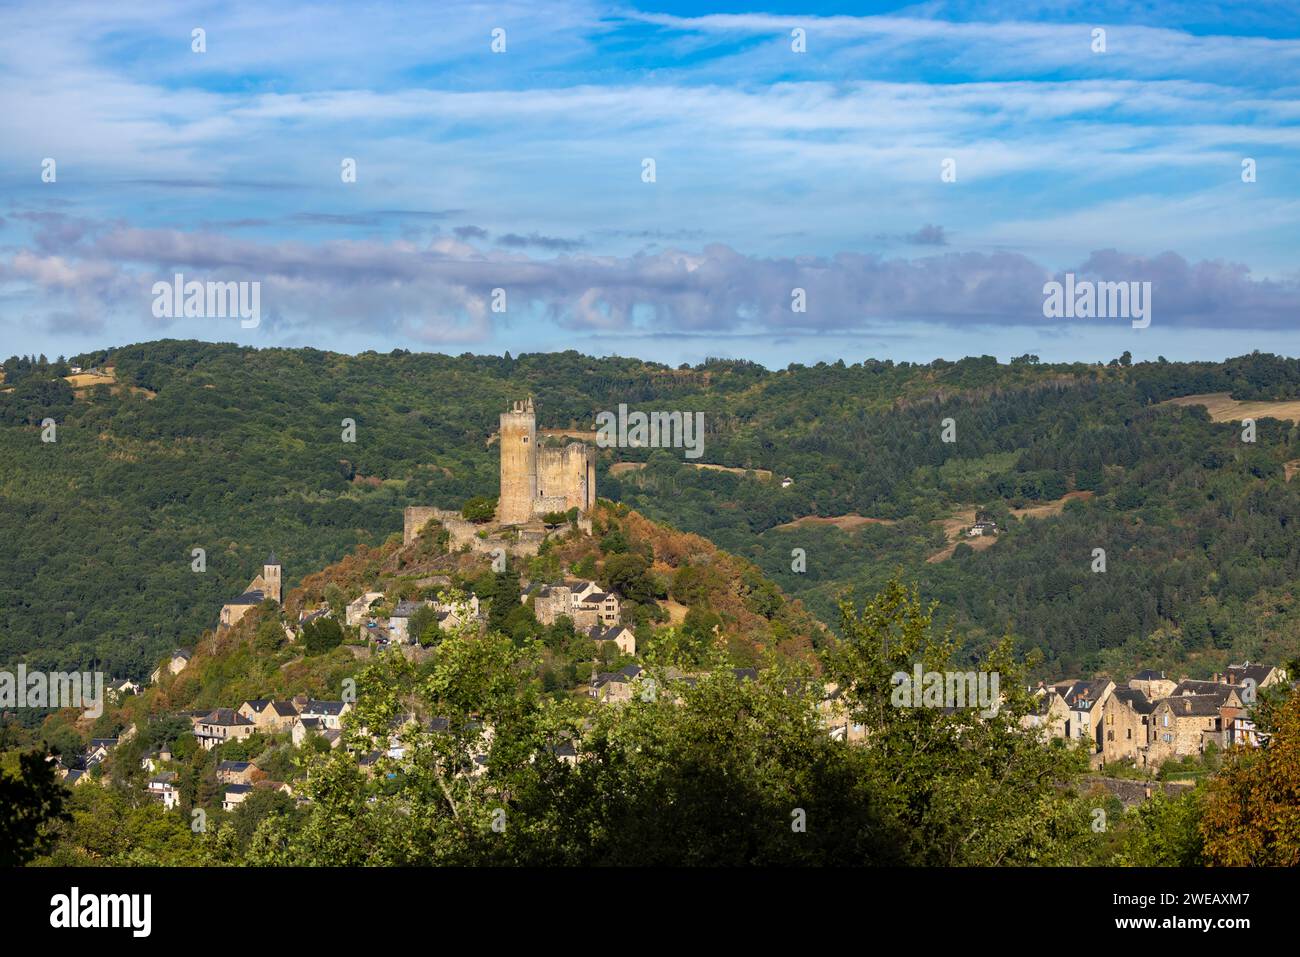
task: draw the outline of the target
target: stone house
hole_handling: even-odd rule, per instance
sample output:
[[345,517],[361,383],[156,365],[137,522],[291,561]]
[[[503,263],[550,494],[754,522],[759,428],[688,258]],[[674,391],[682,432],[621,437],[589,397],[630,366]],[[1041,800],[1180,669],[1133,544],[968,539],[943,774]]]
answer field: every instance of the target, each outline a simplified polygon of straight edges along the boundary
[[1154,702],[1166,697],[1173,693],[1177,683],[1166,676],[1165,672],[1150,670],[1144,670],[1137,673],[1128,683],[1128,687],[1142,692],[1150,702]]
[[235,810],[253,791],[252,785],[244,784],[233,784],[226,787],[222,804],[222,810],[229,812]]
[[176,649],[168,659],[151,673],[150,682],[156,684],[161,677],[164,671],[171,675],[179,674],[188,664],[192,656],[191,650],[186,649]]
[[299,712],[292,702],[267,699],[255,699],[243,702],[238,710],[239,714],[252,721],[258,730],[266,734],[287,733],[291,731]]
[[621,654],[630,655],[636,655],[636,642],[635,635],[629,627],[618,625],[607,629],[597,625],[590,628],[587,635],[599,646],[606,642],[613,642]]
[[350,627],[355,627],[359,625],[370,617],[371,606],[385,597],[383,592],[365,592],[346,606],[345,617],[345,624]]
[[640,666],[632,664],[625,667],[616,672],[599,673],[593,677],[591,695],[604,704],[623,703],[630,701],[634,692],[634,686],[638,684],[644,672]]
[[218,783],[227,784],[252,784],[256,775],[260,774],[260,770],[252,763],[240,761],[220,761],[215,772]]
[[576,628],[589,628],[596,624],[610,629],[619,624],[620,614],[620,599],[615,593],[601,591],[595,582],[584,582],[581,588],[573,592],[573,612],[572,617]]
[[1288,676],[1285,670],[1273,666],[1253,664],[1248,661],[1242,665],[1230,665],[1224,674],[1216,675],[1215,679],[1227,685],[1244,686],[1249,680],[1256,690],[1287,682]]
[[1089,740],[1091,753],[1097,754],[1101,753],[1103,740],[1101,714],[1105,702],[1115,688],[1114,682],[1105,678],[1084,681],[1080,680],[1058,683],[1054,687],[1064,700],[1069,711],[1065,726],[1065,739],[1070,740]]
[[597,583],[590,581],[567,581],[562,584],[537,586],[521,595],[521,601],[526,602],[531,596],[535,616],[544,625],[551,625],[561,616],[569,617],[577,630],[587,630],[598,625],[607,629],[619,624],[621,601],[615,593],[603,591]]
[[[1169,759],[1202,754],[1207,744],[1213,743],[1222,748],[1226,741],[1226,725],[1241,712],[1240,702],[1233,691],[1229,691],[1228,695],[1206,694],[1186,694],[1171,696],[1157,703],[1152,712],[1151,737],[1148,749],[1148,764],[1154,767]],[[1225,719],[1224,712],[1225,708],[1232,716]]]
[[297,709],[299,718],[318,719],[322,728],[329,730],[339,730],[342,726],[342,719],[352,708],[351,702],[331,701],[311,699],[304,696],[299,696],[293,699],[293,704]]
[[1070,709],[1056,688],[1041,687],[1036,691],[1036,711],[1022,717],[1020,723],[1023,728],[1042,728],[1045,738],[1066,738],[1066,725],[1070,718]]
[[1131,687],[1117,687],[1106,700],[1102,709],[1103,734],[1102,739],[1102,761],[1108,763],[1124,760],[1133,762],[1136,767],[1145,767],[1151,727],[1151,716],[1155,706],[1142,691]]
[[249,737],[257,730],[254,723],[235,710],[227,708],[219,708],[199,719],[194,725],[194,734],[200,745],[207,751],[230,741],[239,740]]
[[472,594],[461,601],[445,603],[437,601],[400,601],[387,621],[390,640],[406,644],[415,643],[419,636],[410,635],[410,619],[420,607],[433,608],[439,628],[446,632],[458,628],[467,621],[480,617],[480,606],[478,597]]
[[299,716],[294,725],[291,732],[291,740],[295,747],[302,747],[308,737],[314,734],[319,735],[333,748],[339,747],[342,742],[342,731],[337,728],[331,728],[326,725],[325,720],[319,717],[309,717]]

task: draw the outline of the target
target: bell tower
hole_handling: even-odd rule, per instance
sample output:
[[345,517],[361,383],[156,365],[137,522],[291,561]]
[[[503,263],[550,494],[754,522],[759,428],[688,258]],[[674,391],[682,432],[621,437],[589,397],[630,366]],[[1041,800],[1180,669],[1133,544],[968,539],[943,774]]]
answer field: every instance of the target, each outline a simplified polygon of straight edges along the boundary
[[262,579],[264,587],[264,597],[272,599],[278,603],[282,603],[282,568],[273,551],[264,564],[262,574]]

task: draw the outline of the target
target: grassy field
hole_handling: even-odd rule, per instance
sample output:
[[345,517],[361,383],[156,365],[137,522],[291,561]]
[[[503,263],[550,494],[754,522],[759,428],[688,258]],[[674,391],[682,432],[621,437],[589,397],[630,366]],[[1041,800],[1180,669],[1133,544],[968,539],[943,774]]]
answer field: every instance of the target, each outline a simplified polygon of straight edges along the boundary
[[852,531],[868,525],[895,525],[897,520],[866,517],[855,514],[848,514],[834,517],[812,516],[805,516],[775,527],[779,529],[796,529],[809,526],[832,525],[844,531]]
[[[976,521],[976,509],[972,507],[958,511],[939,521],[950,544],[927,558],[927,563],[936,563],[950,558],[958,544],[964,541],[977,551],[989,548],[997,541],[997,537],[989,535],[970,537],[963,532]],[[1095,494],[1090,491],[1072,491],[1058,499],[1024,508],[1010,508],[1013,517],[1041,519],[1061,514],[1068,503],[1073,500],[1088,500]]]
[[1168,405],[1191,406],[1197,405],[1204,406],[1214,422],[1238,422],[1246,418],[1270,418],[1300,422],[1300,400],[1258,401],[1243,401],[1232,399],[1228,393],[1210,393],[1176,398],[1160,404]]
[[[743,476],[748,472],[752,471],[760,480],[769,481],[773,478],[773,473],[766,469],[755,469],[749,470],[736,467],[727,467],[714,464],[692,463],[682,463],[698,469],[723,471]],[[609,471],[611,475],[617,476],[644,469],[647,463],[635,462],[624,462],[611,465]]]

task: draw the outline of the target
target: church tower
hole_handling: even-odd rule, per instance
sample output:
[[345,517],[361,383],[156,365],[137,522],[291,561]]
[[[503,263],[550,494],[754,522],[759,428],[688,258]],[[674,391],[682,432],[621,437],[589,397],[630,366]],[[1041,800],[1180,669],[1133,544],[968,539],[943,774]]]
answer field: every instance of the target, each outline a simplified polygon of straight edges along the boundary
[[282,568],[273,551],[264,564],[262,574],[263,591],[264,597],[272,599],[278,603],[282,603]]
[[537,496],[537,459],[535,413],[533,401],[531,397],[525,400],[512,402],[510,408],[500,416],[500,491],[496,519],[502,524],[525,524],[533,518],[534,502]]

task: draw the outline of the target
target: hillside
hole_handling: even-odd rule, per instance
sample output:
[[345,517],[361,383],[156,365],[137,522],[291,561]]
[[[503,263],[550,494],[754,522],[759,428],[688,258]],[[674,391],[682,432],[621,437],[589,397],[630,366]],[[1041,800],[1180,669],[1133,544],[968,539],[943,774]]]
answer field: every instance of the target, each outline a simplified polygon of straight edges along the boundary
[[[487,556],[448,551],[435,522],[409,547],[395,534],[377,548],[363,545],[335,563],[309,575],[286,595],[283,610],[270,601],[230,629],[206,630],[186,642],[194,654],[185,670],[100,720],[105,735],[154,713],[236,706],[245,699],[336,696],[344,678],[355,675],[379,650],[354,628],[345,628],[344,643],[322,655],[287,637],[303,614],[329,606],[336,621],[344,622],[346,605],[366,592],[383,592],[388,607],[400,600],[434,599],[447,592],[477,596],[485,609],[485,627],[502,630],[520,644],[536,639],[544,645],[540,675],[547,691],[584,694],[598,648],[583,634],[565,626],[546,627],[519,600],[520,581],[557,581],[571,574],[587,576],[620,595],[637,639],[636,656],[606,654],[606,665],[614,668],[633,661],[656,660],[684,668],[702,667],[721,652],[735,667],[760,666],[773,656],[817,667],[813,648],[825,644],[825,627],[745,561],[725,553],[703,539],[649,521],[627,508],[602,502],[593,517],[596,535],[569,532],[531,560],[511,560],[505,572],[494,573]],[[430,648],[408,647],[404,652],[416,662],[429,658]],[[669,604],[685,609],[683,622],[670,622]]]
[[[596,412],[618,406],[705,412],[706,447],[699,463],[684,462],[680,450],[600,449],[598,494],[746,558],[824,621],[835,621],[834,598],[846,585],[874,594],[894,572],[916,582],[969,646],[1010,629],[1044,653],[1046,673],[1182,663],[1205,673],[1233,658],[1285,658],[1299,649],[1300,624],[1288,587],[1300,571],[1300,487],[1285,480],[1300,451],[1291,423],[1260,417],[1255,443],[1242,443],[1239,425],[1166,400],[1223,393],[1262,410],[1300,398],[1300,362],[1255,354],[1224,362],[1046,365],[1026,356],[1004,365],[988,357],[921,365],[871,360],[769,371],[749,362],[718,361],[677,369],[633,359],[596,359],[572,353],[496,357],[324,352],[163,340],[74,358],[81,367],[114,367],[117,385],[74,390],[51,366],[9,359],[0,400],[0,531],[10,545],[0,556],[0,659],[63,667],[97,662],[111,674],[144,676],[163,652],[214,625],[220,602],[237,594],[268,550],[281,555],[289,585],[364,545],[378,549],[401,525],[401,508],[411,504],[451,507],[496,490],[496,416],[512,396],[535,394],[549,430],[587,431]],[[963,549],[943,526],[972,508],[992,515],[1003,529],[992,544]],[[790,487],[698,464],[789,476]],[[811,520],[846,516],[879,519],[847,528]],[[57,442],[42,442],[39,422],[57,421]],[[194,548],[206,549],[206,572],[191,571]],[[1106,573],[1090,570],[1097,547],[1107,552]],[[954,419],[955,442],[943,442],[941,422]],[[806,553],[806,571],[792,570],[795,548]],[[342,441],[347,419],[355,422],[355,442]],[[926,561],[952,545],[951,558]]]

